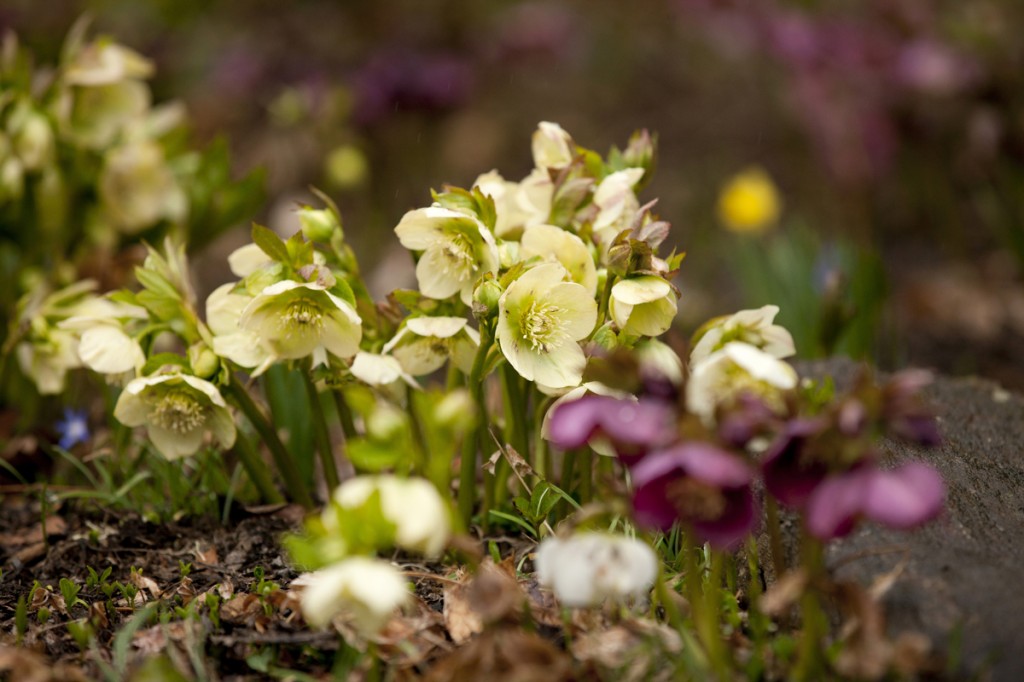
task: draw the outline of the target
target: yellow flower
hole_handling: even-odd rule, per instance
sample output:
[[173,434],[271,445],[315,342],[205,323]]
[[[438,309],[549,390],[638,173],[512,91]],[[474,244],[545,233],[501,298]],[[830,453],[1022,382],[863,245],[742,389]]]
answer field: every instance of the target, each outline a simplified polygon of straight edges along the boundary
[[595,300],[581,284],[565,281],[569,273],[556,262],[536,266],[521,276],[509,286],[500,298],[497,337],[503,355],[522,377],[552,388],[576,386],[580,383],[587,359],[577,342],[591,333],[597,321],[597,306]]
[[623,279],[613,285],[609,302],[609,314],[621,331],[629,335],[646,336],[658,336],[670,328],[677,311],[676,295],[670,284],[664,279],[651,275]]
[[150,440],[159,452],[170,460],[194,454],[201,446],[204,434],[209,430],[224,449],[232,447],[236,437],[235,425],[224,399],[214,385],[197,377],[184,374],[163,374],[133,379],[123,390],[114,409],[114,415],[120,422],[129,427],[146,426]]
[[756,233],[763,232],[777,221],[781,210],[781,200],[777,190],[769,175],[760,167],[752,167],[740,173],[730,180],[721,191],[718,202],[718,216],[726,228],[736,233]]
[[485,273],[498,271],[498,251],[494,236],[479,220],[472,216],[436,205],[411,211],[404,215],[394,230],[404,248],[423,252],[416,266],[416,275],[420,290],[426,296],[436,299],[444,299],[458,293],[465,304],[470,305],[476,281]]

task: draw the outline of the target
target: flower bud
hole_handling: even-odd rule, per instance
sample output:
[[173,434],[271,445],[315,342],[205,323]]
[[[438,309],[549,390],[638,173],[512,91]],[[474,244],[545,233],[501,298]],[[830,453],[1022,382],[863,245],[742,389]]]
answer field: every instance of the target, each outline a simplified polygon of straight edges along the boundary
[[596,345],[605,350],[612,351],[616,349],[619,344],[618,337],[613,329],[613,325],[609,322],[601,326],[593,335],[591,339]]
[[208,379],[215,375],[220,367],[220,361],[217,355],[204,343],[200,342],[189,347],[188,352],[188,357],[193,373],[197,376],[204,379]]
[[13,201],[12,202],[20,200],[24,191],[24,178],[23,174],[24,170],[21,162],[17,158],[11,157],[0,163],[0,199],[5,199]]
[[341,222],[331,209],[316,209],[306,206],[297,210],[303,234],[308,240],[325,243],[329,241],[336,230],[341,230]]
[[623,161],[627,167],[640,168],[644,169],[644,175],[638,183],[636,190],[642,189],[651,175],[655,164],[656,142],[646,129],[632,133],[627,147],[623,153]]
[[498,302],[503,292],[499,283],[492,278],[487,278],[476,287],[473,295],[474,309],[475,314],[478,310],[484,318],[496,312],[498,306]]
[[508,269],[515,265],[520,259],[521,246],[520,242],[514,241],[503,241],[498,244],[499,261],[501,269]]
[[31,171],[39,170],[52,159],[54,151],[54,136],[52,128],[46,117],[38,112],[28,109],[12,141],[16,154],[21,160],[26,170]]

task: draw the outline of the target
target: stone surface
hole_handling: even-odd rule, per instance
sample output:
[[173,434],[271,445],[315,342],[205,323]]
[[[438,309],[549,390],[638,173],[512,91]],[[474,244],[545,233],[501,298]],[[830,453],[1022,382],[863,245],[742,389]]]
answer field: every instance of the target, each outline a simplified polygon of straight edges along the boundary
[[[926,394],[938,414],[945,441],[938,449],[919,448],[900,443],[887,443],[893,463],[915,459],[931,462],[942,473],[947,485],[947,510],[942,518],[921,529],[906,534],[863,523],[853,534],[830,547],[826,557],[839,579],[854,579],[864,584],[896,567],[905,558],[907,565],[885,599],[890,636],[910,629],[926,633],[939,650],[950,651],[960,630],[961,671],[986,672],[997,682],[1024,681],[1024,398],[980,379],[951,379],[938,377]],[[859,366],[845,359],[801,364],[801,372],[808,376],[834,375],[839,386],[848,385]]]

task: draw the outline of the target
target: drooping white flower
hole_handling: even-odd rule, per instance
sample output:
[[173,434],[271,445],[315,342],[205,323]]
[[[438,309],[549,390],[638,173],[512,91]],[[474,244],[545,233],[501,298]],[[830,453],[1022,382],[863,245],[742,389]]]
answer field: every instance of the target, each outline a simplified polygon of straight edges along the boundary
[[212,346],[214,353],[231,361],[244,368],[260,367],[272,357],[267,349],[263,346],[257,333],[241,328],[239,324],[243,311],[252,302],[252,297],[235,291],[236,285],[228,282],[214,290],[206,300],[206,318],[207,326],[214,335]]
[[657,336],[667,331],[671,326],[677,311],[677,305],[675,293],[667,281],[657,276],[646,275],[620,280],[613,285],[609,302],[609,314],[619,328],[626,334],[643,336]]
[[400,362],[394,357],[384,354],[378,354],[361,351],[355,355],[350,371],[356,378],[370,386],[379,387],[387,387],[401,380],[413,388],[418,388],[418,384],[409,374],[405,372]]
[[539,583],[552,589],[556,597],[564,606],[573,607],[598,606],[606,600],[619,601],[645,598],[655,580],[658,570],[658,560],[653,550],[644,542],[626,537],[585,531],[565,539],[555,537],[547,538],[540,545],[534,559]]
[[416,275],[421,293],[431,298],[444,299],[458,293],[465,304],[470,305],[475,282],[484,274],[497,272],[499,260],[496,242],[490,231],[475,217],[436,205],[407,212],[394,230],[402,245],[407,249],[423,252],[416,266]]
[[558,262],[566,269],[573,281],[583,286],[592,296],[596,294],[598,279],[595,263],[590,251],[580,237],[568,231],[555,226],[541,224],[527,228],[521,237],[520,258],[524,260],[536,256],[550,262]]
[[[358,507],[364,503],[375,490],[379,492],[383,516],[396,526],[395,543],[400,547],[432,557],[438,556],[447,543],[451,533],[451,522],[447,506],[432,483],[422,478],[400,478],[389,475],[374,476],[358,476],[348,480],[333,492],[333,501],[343,509]],[[335,511],[329,508],[324,511],[324,525],[329,528],[335,523],[331,516]]]
[[597,321],[597,306],[595,300],[581,284],[565,281],[569,273],[558,263],[545,263],[532,268],[510,284],[499,300],[499,317],[497,327],[497,338],[503,355],[520,375],[529,380],[554,388],[574,386],[580,383],[587,360],[578,342],[590,334]]
[[114,416],[123,424],[130,427],[146,426],[149,437],[156,449],[170,460],[194,454],[201,446],[205,432],[210,432],[223,448],[233,447],[236,435],[235,425],[224,398],[213,384],[197,377],[185,374],[173,373],[140,377],[130,381],[122,392],[114,409]]
[[352,305],[327,291],[326,287],[316,282],[301,283],[285,279],[265,288],[243,309],[239,322],[241,328],[256,335],[274,358],[295,359],[312,356],[315,364],[326,362],[326,351],[340,358],[351,358],[358,350],[362,334],[361,319]]
[[770,355],[780,359],[792,356],[795,352],[795,346],[791,334],[783,327],[772,323],[779,311],[779,306],[767,305],[758,309],[742,310],[730,316],[717,318],[707,323],[697,333],[698,339],[691,352],[690,361],[691,365],[695,365],[731,341],[738,341],[758,347]]
[[385,561],[359,556],[353,556],[313,573],[303,575],[292,584],[302,584],[301,607],[304,619],[313,627],[323,627],[330,623],[334,617],[343,614],[349,616],[355,626],[363,636],[370,637],[379,632],[395,610],[407,604],[410,598],[408,582],[394,566]]
[[602,180],[594,192],[593,203],[599,209],[592,228],[604,247],[618,234],[628,227],[640,205],[633,189],[643,176],[645,171],[641,168],[628,168],[610,174]]
[[536,167],[540,169],[561,169],[569,165],[574,157],[574,145],[570,135],[556,123],[548,122],[541,122],[532,137],[532,152]]
[[145,355],[138,341],[126,331],[123,321],[147,318],[146,310],[135,306],[122,304],[103,298],[91,298],[79,305],[75,315],[60,323],[60,328],[75,332],[79,338],[77,352],[83,365],[96,372],[113,377],[123,376],[140,370],[145,362]]
[[28,339],[18,344],[16,353],[21,369],[35,384],[41,395],[52,395],[60,393],[64,390],[67,371],[82,366],[76,350],[78,339],[70,332],[52,327],[46,327],[33,332]]
[[781,410],[784,406],[783,393],[796,387],[798,379],[796,371],[787,363],[754,346],[734,340],[694,365],[686,389],[686,401],[688,409],[709,425],[714,424],[716,408],[721,405],[729,405],[742,393],[749,392],[761,399],[772,409]]
[[468,320],[460,317],[434,316],[408,317],[402,327],[383,348],[383,352],[393,355],[401,364],[402,368],[412,376],[422,376],[436,371],[450,358],[460,370],[468,374],[479,343],[479,332],[468,325]]

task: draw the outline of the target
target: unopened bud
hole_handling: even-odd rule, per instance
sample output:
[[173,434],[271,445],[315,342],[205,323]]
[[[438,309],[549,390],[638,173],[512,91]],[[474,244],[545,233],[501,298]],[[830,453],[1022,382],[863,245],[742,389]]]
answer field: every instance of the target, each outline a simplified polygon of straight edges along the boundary
[[213,376],[220,368],[220,360],[216,354],[204,343],[198,343],[188,348],[188,357],[193,373],[200,378],[207,379]]
[[342,230],[340,221],[331,209],[315,209],[307,206],[301,208],[297,211],[304,236],[309,240],[324,243],[329,243],[336,230]]
[[619,345],[618,336],[612,328],[613,324],[609,322],[597,329],[591,338],[592,342],[604,350],[611,351],[615,350]]
[[474,312],[478,317],[485,318],[497,311],[499,300],[503,292],[499,283],[492,278],[487,278],[476,287],[473,296],[473,304]]

